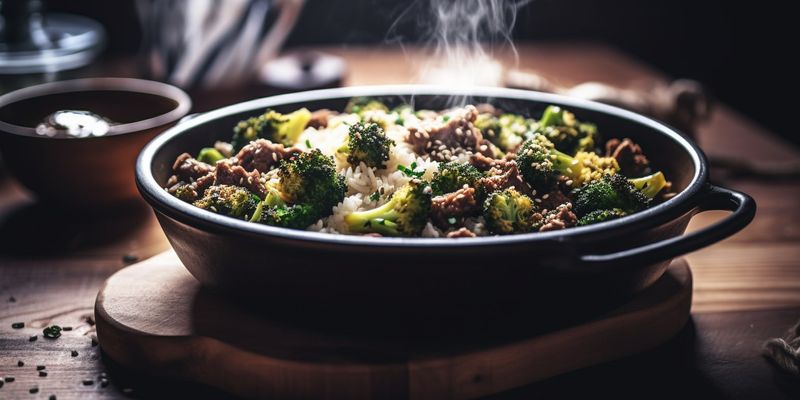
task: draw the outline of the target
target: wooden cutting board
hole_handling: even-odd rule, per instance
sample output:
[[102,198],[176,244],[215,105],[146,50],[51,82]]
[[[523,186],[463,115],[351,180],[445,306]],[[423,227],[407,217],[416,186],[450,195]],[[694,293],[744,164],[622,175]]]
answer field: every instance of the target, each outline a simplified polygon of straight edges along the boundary
[[[676,259],[659,282],[636,298],[585,321],[553,326],[531,317],[529,322],[518,313],[508,317],[523,322],[509,325],[502,314],[457,326],[450,331],[427,330],[425,324],[409,329],[398,328],[387,334],[379,321],[386,316],[365,317],[359,323],[333,317],[323,324],[310,323],[303,310],[280,304],[241,304],[204,288],[184,269],[174,252],[168,252],[121,270],[109,278],[99,293],[95,304],[98,338],[105,353],[122,366],[153,374],[202,383],[247,398],[355,398],[470,399],[497,393],[577,369],[618,359],[659,345],[675,335],[688,321],[693,281],[686,261]],[[290,309],[295,318],[286,318],[284,313],[269,313],[264,309]]]

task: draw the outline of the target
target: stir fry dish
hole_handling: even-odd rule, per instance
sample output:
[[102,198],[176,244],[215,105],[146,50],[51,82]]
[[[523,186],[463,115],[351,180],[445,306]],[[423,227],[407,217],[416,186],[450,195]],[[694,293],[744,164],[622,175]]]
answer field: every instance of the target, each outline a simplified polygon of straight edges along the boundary
[[377,99],[355,98],[342,113],[329,110],[310,111],[304,108],[286,114],[270,110],[236,124],[230,142],[218,142],[194,155],[184,153],[177,157],[165,189],[177,198],[204,210],[255,223],[336,234],[366,235],[382,237],[440,237],[455,238],[551,231],[602,223],[646,209],[670,197],[670,185],[663,173],[653,168],[641,147],[628,138],[604,138],[599,127],[560,107],[549,105],[538,119],[504,112],[487,104],[471,105],[438,111],[416,110],[408,105],[390,108]]

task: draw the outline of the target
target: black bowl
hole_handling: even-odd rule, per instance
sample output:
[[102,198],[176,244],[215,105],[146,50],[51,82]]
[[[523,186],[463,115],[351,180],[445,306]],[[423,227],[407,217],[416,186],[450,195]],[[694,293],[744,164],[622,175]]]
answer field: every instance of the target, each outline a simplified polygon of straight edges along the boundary
[[[499,304],[503,301],[546,301],[548,305],[587,304],[599,298],[626,296],[646,288],[660,277],[672,258],[714,243],[742,229],[754,218],[755,202],[747,195],[710,185],[707,181],[707,161],[699,148],[670,127],[640,115],[603,104],[537,92],[495,88],[464,89],[421,86],[382,86],[378,87],[354,87],[298,93],[255,100],[212,111],[168,130],[148,144],[137,161],[136,178],[142,196],[152,205],[168,239],[187,269],[202,283],[241,295],[314,303],[359,304],[385,301],[405,303],[437,304],[472,300]],[[560,231],[503,236],[455,239],[437,238],[382,238],[325,234],[249,223],[205,211],[172,197],[163,188],[175,157],[185,151],[193,153],[216,140],[228,140],[235,122],[261,112],[267,107],[286,112],[300,107],[341,110],[353,96],[377,96],[392,104],[411,102],[418,107],[440,109],[455,97],[468,97],[471,102],[488,102],[508,111],[538,116],[548,104],[558,104],[575,112],[580,119],[596,122],[605,135],[630,137],[642,146],[654,165],[667,175],[678,195],[650,209],[614,221]],[[682,236],[692,215],[710,209],[734,210],[730,216],[703,230]]]

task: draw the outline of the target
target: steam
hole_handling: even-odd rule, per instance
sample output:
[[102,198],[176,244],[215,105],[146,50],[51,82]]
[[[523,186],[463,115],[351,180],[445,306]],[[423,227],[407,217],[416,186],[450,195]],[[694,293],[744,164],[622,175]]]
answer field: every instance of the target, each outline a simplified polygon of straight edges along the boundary
[[493,57],[497,49],[510,49],[516,61],[517,55],[512,39],[512,32],[516,19],[518,10],[531,0],[428,0],[414,3],[395,23],[390,31],[394,30],[402,19],[407,18],[411,15],[417,15],[417,28],[423,38],[430,38],[425,42],[426,54],[422,60],[414,60],[418,71],[417,82],[430,84],[463,86],[500,86],[503,81],[503,65]]

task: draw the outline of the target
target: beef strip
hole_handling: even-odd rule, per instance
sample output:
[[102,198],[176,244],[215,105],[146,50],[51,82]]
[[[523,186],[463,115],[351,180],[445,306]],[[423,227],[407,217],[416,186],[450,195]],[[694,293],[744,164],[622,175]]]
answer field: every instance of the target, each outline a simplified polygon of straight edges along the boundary
[[647,158],[643,153],[641,147],[628,138],[621,139],[613,138],[606,142],[606,156],[615,158],[620,167],[621,173],[627,176],[634,177],[645,175],[649,170],[649,162]]
[[432,199],[431,210],[431,220],[437,226],[443,229],[452,228],[454,224],[451,224],[448,220],[452,218],[460,219],[467,216],[477,215],[480,211],[480,207],[477,201],[474,188],[462,188],[455,192],[437,196]]
[[281,160],[293,157],[301,153],[303,151],[296,147],[287,148],[282,144],[277,144],[265,139],[258,139],[243,147],[236,156],[233,164],[241,166],[248,172],[256,170],[263,173],[270,170],[279,164]]
[[408,128],[409,134],[406,140],[413,147],[415,152],[419,154],[429,154],[432,159],[439,161],[450,161],[460,154],[465,153],[480,153],[490,157],[492,156],[491,142],[485,141],[480,130],[473,125],[478,113],[474,106],[465,106],[461,115],[453,115],[448,121],[435,125],[426,125]]
[[257,168],[249,172],[239,165],[233,165],[225,160],[217,163],[214,175],[213,185],[231,185],[243,187],[263,198],[266,193],[265,188],[261,181],[261,176]]
[[311,113],[311,118],[308,123],[307,126],[318,129],[326,128],[328,124],[331,117],[338,115],[338,113],[334,111],[327,109],[319,109]]
[[460,229],[447,233],[447,238],[457,238],[474,237],[478,236],[475,233],[468,229],[464,227],[461,227]]
[[184,201],[191,202],[198,198],[213,181],[214,166],[201,162],[195,159],[188,153],[184,153],[179,155],[173,165],[173,175],[167,180],[166,187],[168,192]]
[[173,172],[178,181],[185,181],[187,182],[195,180],[212,172],[214,168],[213,166],[199,161],[195,159],[188,153],[180,154],[173,165]]
[[489,176],[484,177],[478,180],[477,186],[481,188],[486,194],[512,187],[521,193],[529,196],[533,196],[533,191],[529,184],[525,182],[520,173],[517,166],[516,161],[509,161],[497,160],[497,165],[488,171]]
[[543,219],[539,230],[541,232],[559,230],[576,226],[578,221],[577,216],[572,211],[572,207],[571,203],[567,203],[560,205],[554,210],[543,216],[540,213],[538,218]]
[[542,196],[536,196],[542,201],[538,205],[543,209],[551,210],[555,210],[559,206],[566,203],[570,202],[571,200],[563,191],[558,188],[554,188],[548,192],[541,195]]

